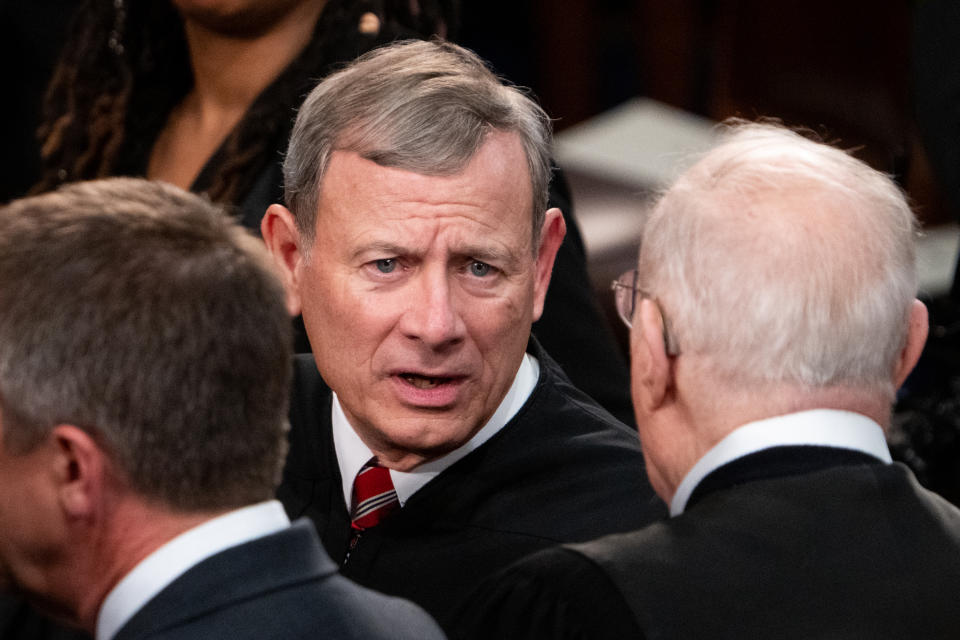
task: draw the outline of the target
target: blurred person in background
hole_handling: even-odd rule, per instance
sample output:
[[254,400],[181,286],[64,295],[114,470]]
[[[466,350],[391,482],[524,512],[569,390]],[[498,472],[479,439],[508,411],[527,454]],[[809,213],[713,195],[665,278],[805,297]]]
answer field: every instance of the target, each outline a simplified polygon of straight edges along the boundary
[[[208,195],[214,201],[227,205],[244,225],[258,233],[266,207],[283,199],[281,163],[298,106],[317,81],[362,53],[400,38],[456,37],[459,18],[458,0],[171,0],[88,0],[78,9],[71,32],[48,89],[41,128],[42,176],[33,191],[44,191],[64,182],[116,175],[145,176]],[[550,186],[551,205],[563,210],[569,232],[559,252],[545,311],[533,331],[576,383],[622,421],[632,423],[625,361],[598,305],[587,273],[585,249],[573,215],[571,196],[559,171]],[[309,342],[298,319],[295,344],[297,352],[310,352]]]

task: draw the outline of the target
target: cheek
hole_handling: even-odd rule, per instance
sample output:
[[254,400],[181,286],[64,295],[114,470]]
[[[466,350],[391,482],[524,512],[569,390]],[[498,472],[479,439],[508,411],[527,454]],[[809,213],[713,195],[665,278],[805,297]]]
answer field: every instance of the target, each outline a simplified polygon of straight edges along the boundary
[[0,592],[13,581],[12,575],[18,576],[16,582],[22,586],[28,586],[37,570],[47,565],[60,549],[67,544],[70,534],[59,510],[55,491],[34,468],[24,468],[19,471],[10,469],[12,476],[5,474],[0,479],[10,491],[0,497]]
[[[316,360],[322,371],[334,376],[339,372],[353,371],[369,362],[390,334],[396,320],[396,313],[390,312],[397,307],[382,295],[353,291],[344,287],[315,286],[310,294],[309,305],[305,305],[303,310],[304,320]],[[331,379],[325,375],[329,383]]]
[[471,339],[487,361],[500,362],[519,358],[525,350],[529,337],[529,330],[532,322],[530,306],[511,298],[507,298],[480,302],[474,300],[464,315],[464,319]]
[[516,331],[525,323],[533,324],[533,317],[535,296],[532,278],[524,278],[517,280],[511,280],[499,293],[487,297],[467,295],[462,306],[466,311],[465,318],[475,317],[492,330]]
[[364,298],[351,291],[346,285],[348,281],[335,270],[322,266],[312,267],[305,271],[301,286],[301,295],[304,301],[303,310],[304,320],[308,327],[318,336],[323,336],[341,334],[347,337],[353,335],[349,327],[361,327],[369,313],[370,304],[365,302]]

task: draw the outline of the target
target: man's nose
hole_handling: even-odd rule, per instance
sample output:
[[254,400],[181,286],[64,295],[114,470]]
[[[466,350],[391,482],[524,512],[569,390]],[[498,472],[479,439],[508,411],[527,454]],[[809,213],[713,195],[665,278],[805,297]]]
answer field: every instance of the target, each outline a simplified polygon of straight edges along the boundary
[[420,274],[410,292],[407,310],[402,320],[401,329],[407,337],[418,340],[433,349],[440,349],[459,343],[464,337],[465,327],[449,277],[445,270],[435,269],[427,269]]

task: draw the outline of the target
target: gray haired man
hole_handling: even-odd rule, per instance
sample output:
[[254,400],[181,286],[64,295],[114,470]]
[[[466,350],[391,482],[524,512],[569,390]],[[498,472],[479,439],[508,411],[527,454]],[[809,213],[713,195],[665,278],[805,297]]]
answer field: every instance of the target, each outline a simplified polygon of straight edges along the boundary
[[555,256],[566,230],[560,210],[546,208],[551,137],[548,117],[530,98],[496,78],[472,52],[443,42],[413,42],[377,50],[323,81],[307,98],[297,118],[284,168],[289,209],[274,204],[263,219],[262,234],[286,278],[291,312],[302,312],[315,357],[299,361],[292,412],[291,449],[279,495],[290,513],[312,517],[332,558],[343,563],[342,572],[359,583],[418,602],[447,627],[455,626],[452,610],[483,576],[532,551],[557,542],[578,541],[647,524],[664,513],[645,478],[636,436],[577,389],[531,336],[531,325],[541,314]]
[[434,623],[413,605],[363,590],[339,576],[307,521],[291,525],[279,503],[271,500],[285,452],[285,416],[290,378],[290,328],[281,288],[263,245],[207,201],[168,185],[129,178],[69,185],[53,193],[17,201],[0,209],[0,587],[13,589],[57,617],[95,634],[96,640],[359,637],[441,638]]
[[927,314],[917,295],[913,214],[893,181],[843,152],[768,123],[732,126],[723,142],[682,175],[657,204],[645,227],[637,269],[615,282],[620,310],[631,331],[633,399],[651,482],[671,510],[672,519],[635,532],[550,550],[519,563],[484,586],[464,620],[476,637],[547,638],[955,638],[960,627],[960,511],[919,486],[907,467],[891,463],[884,436],[895,391],[919,358],[927,333]]

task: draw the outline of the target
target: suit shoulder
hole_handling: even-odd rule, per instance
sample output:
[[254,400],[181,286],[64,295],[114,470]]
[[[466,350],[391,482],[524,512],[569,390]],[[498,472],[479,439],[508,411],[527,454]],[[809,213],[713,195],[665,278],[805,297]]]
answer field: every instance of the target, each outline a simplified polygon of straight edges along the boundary
[[552,547],[532,554],[486,579],[466,601],[458,618],[466,638],[556,639],[591,638],[643,638],[642,634],[623,596],[606,574],[587,557],[567,547]]
[[433,619],[417,605],[407,600],[387,595],[358,585],[343,576],[335,575],[326,580],[319,595],[322,601],[328,603],[325,624],[327,628],[347,628],[358,638],[390,638],[400,640],[426,640],[441,639],[445,637]]

